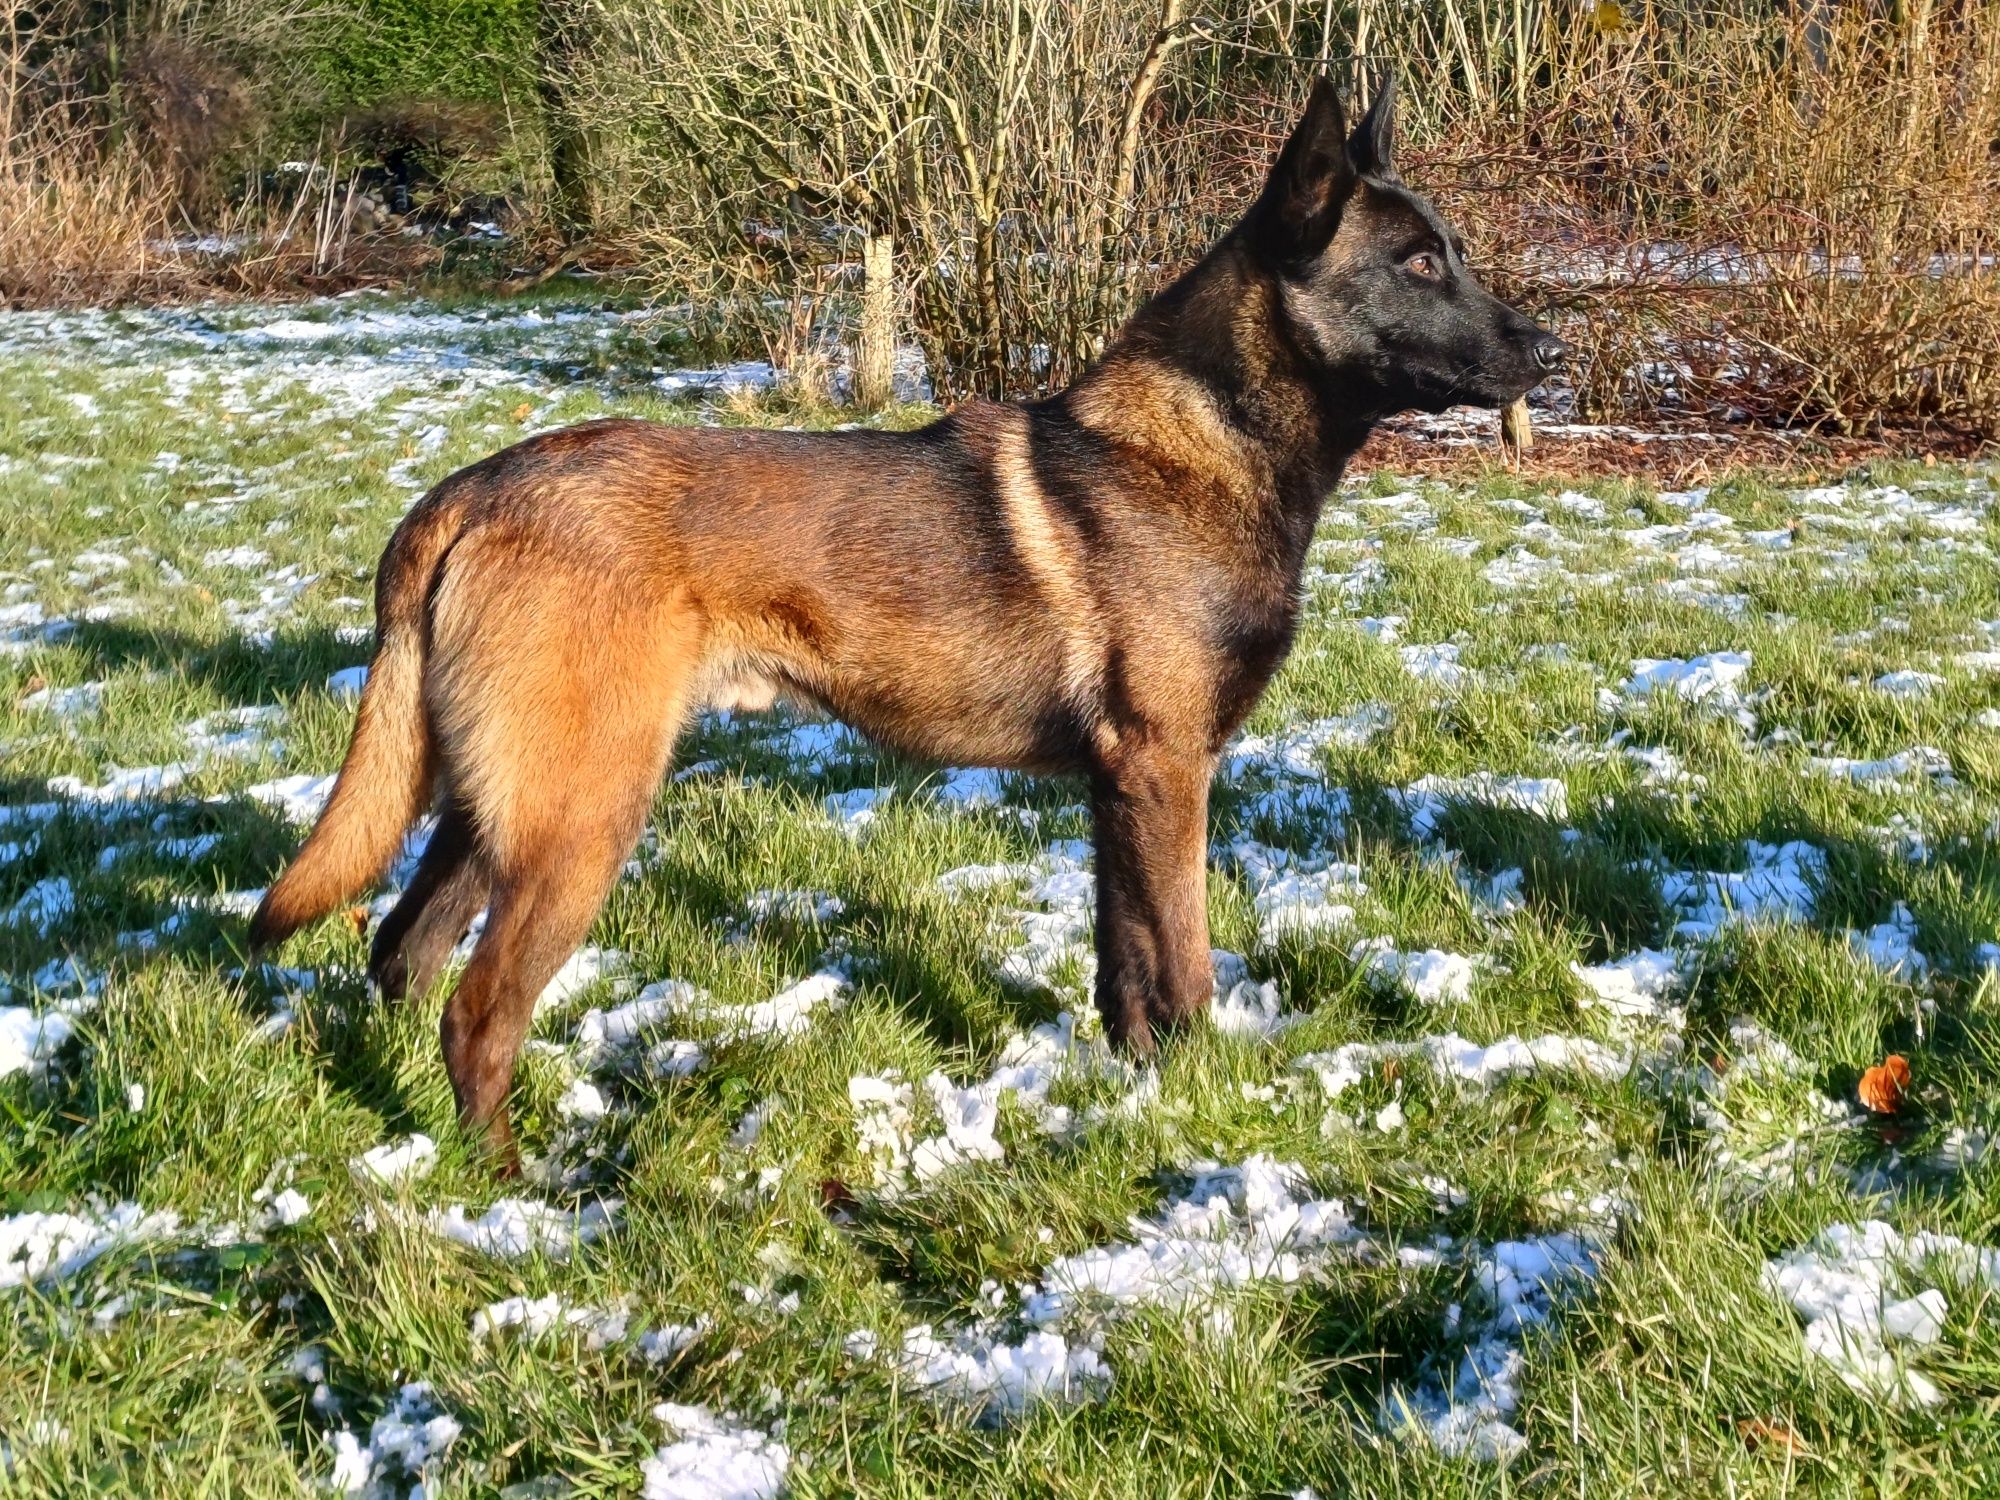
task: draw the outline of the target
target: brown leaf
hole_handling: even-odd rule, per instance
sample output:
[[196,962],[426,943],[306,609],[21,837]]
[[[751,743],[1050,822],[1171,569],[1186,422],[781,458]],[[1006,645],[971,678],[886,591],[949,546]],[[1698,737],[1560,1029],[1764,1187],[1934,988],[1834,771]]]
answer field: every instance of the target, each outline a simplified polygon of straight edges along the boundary
[[346,915],[357,935],[365,935],[369,921],[369,907],[357,905],[349,908]]
[[856,1206],[857,1200],[850,1186],[840,1179],[830,1177],[821,1180],[819,1185],[823,1208],[830,1213],[846,1211]]
[[1858,1089],[1860,1101],[1871,1112],[1879,1114],[1897,1113],[1903,1103],[1910,1079],[1910,1068],[1905,1058],[1898,1054],[1889,1054],[1883,1063],[1869,1068],[1863,1073]]
[[1805,1442],[1784,1422],[1758,1418],[1751,1418],[1738,1421],[1738,1430],[1746,1445],[1753,1450],[1767,1447],[1803,1457],[1808,1451]]

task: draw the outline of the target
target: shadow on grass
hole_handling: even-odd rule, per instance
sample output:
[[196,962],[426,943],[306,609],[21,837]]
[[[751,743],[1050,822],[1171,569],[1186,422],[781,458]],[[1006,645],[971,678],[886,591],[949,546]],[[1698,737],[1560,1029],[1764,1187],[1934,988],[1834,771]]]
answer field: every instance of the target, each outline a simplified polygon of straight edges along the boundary
[[333,627],[280,628],[269,646],[262,646],[234,632],[211,637],[194,636],[178,630],[152,629],[128,620],[80,623],[62,645],[83,657],[90,678],[128,669],[164,673],[207,688],[233,707],[268,703],[274,697],[322,687],[331,672],[367,661],[370,647],[342,641]]

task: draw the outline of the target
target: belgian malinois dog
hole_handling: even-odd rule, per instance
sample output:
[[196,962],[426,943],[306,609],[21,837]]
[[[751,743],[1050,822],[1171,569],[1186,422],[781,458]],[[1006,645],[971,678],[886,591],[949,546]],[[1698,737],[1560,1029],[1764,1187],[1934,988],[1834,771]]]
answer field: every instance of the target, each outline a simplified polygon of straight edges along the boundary
[[377,645],[350,748],[320,822],[254,917],[252,947],[275,944],[378,878],[413,819],[434,805],[440,818],[412,881],[374,939],[369,973],[386,997],[426,991],[482,906],[490,918],[441,1020],[442,1046],[462,1121],[512,1161],[505,1100],[537,995],[586,933],[638,836],[680,728],[703,704],[767,704],[775,693],[816,705],[899,751],[936,762],[1079,774],[1088,781],[1097,837],[1096,1001],[1112,1039],[1139,1056],[1205,1009],[1213,989],[1205,904],[1207,794],[1218,755],[1290,648],[1300,611],[1301,571],[1322,505],[1376,422],[1402,410],[1512,403],[1563,360],[1567,346],[1473,280],[1457,233],[1399,178],[1391,159],[1393,88],[1387,81],[1351,135],[1334,86],[1321,77],[1252,208],[1200,262],[1138,311],[1074,387],[1031,405],[968,403],[919,431],[798,434],[598,421],[528,439],[443,480],[412,509],[388,543],[377,577]]

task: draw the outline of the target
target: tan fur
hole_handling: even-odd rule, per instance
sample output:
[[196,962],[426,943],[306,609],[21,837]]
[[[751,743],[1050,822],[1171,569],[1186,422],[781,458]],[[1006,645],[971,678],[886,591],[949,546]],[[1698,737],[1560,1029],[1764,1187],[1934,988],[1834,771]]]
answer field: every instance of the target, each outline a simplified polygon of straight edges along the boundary
[[431,789],[433,762],[424,720],[425,625],[422,596],[407,585],[411,575],[427,575],[455,538],[455,516],[440,510],[408,530],[398,568],[385,566],[378,583],[378,644],[361,697],[354,734],[329,801],[305,847],[265,895],[251,929],[252,944],[271,944],[331,910],[377,876],[394,853],[409,823],[421,812]]
[[1069,692],[1081,696],[1091,692],[1104,667],[1105,645],[1099,606],[1090,593],[1078,563],[1083,550],[1073,530],[1053,514],[1034,471],[1025,419],[999,430],[993,469],[1009,534],[1061,638],[1062,678]]

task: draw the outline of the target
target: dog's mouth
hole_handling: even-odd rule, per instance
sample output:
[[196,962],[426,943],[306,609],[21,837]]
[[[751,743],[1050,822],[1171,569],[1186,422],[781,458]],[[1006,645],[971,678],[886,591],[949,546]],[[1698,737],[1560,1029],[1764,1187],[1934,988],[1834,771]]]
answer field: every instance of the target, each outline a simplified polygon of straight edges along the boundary
[[1495,408],[1510,405],[1561,372],[1571,356],[1571,346],[1555,336],[1539,330],[1531,340],[1510,350],[1507,360],[1464,373],[1455,381],[1444,405],[1464,404]]

